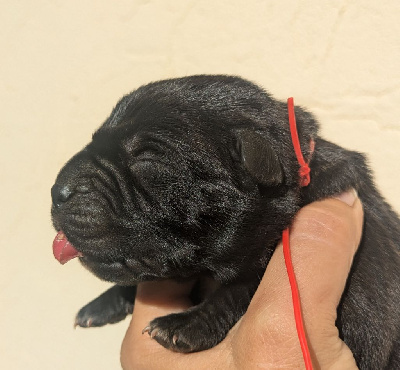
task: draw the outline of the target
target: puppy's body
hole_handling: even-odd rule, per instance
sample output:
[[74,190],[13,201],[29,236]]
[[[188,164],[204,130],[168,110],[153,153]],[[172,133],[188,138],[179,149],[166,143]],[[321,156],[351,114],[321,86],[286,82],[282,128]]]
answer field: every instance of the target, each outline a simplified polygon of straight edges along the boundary
[[[111,115],[94,135],[91,143],[68,162],[57,178],[52,213],[55,228],[64,232],[68,239],[82,255],[81,262],[99,277],[118,284],[78,312],[77,324],[83,326],[97,326],[120,320],[132,311],[136,283],[147,280],[174,279],[178,280],[212,278],[221,285],[213,293],[187,312],[154,319],[146,330],[155,333],[155,339],[171,350],[187,352],[210,348],[222,340],[228,331],[245,312],[284,228],[288,227],[298,209],[308,203],[353,188],[357,190],[364,206],[365,214],[364,234],[338,312],[338,325],[342,337],[353,352],[359,366],[365,369],[400,368],[400,253],[400,221],[376,189],[362,155],[341,148],[318,137],[316,122],[309,113],[296,107],[296,118],[301,145],[305,158],[310,159],[311,183],[306,189],[299,186],[298,166],[290,138],[286,105],[273,99],[255,85],[236,77],[220,76],[195,76],[186,78],[163,81],[144,86],[121,99]],[[315,140],[315,152],[310,149],[311,140]]]

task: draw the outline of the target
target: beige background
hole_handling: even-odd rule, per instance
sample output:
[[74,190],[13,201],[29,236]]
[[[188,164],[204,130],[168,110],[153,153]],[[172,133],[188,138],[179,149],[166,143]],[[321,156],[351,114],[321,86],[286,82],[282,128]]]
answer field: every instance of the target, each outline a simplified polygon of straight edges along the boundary
[[0,164],[1,227],[0,235],[0,368],[8,369],[119,369],[119,349],[128,321],[101,329],[72,330],[73,317],[78,308],[109,286],[84,270],[76,260],[62,267],[53,259],[51,245],[55,234],[50,225],[50,188],[58,170],[67,159],[89,141],[92,132],[107,116],[118,99],[124,94],[144,83],[164,78],[202,73],[238,74],[258,82],[281,100],[294,95],[296,103],[306,106],[320,119],[326,137],[347,147],[368,153],[380,190],[399,212],[400,202],[397,192],[400,175],[400,120],[400,4],[399,0],[307,1],[149,0],[117,1],[61,0],[11,1],[0,0],[0,26],[0,105]]

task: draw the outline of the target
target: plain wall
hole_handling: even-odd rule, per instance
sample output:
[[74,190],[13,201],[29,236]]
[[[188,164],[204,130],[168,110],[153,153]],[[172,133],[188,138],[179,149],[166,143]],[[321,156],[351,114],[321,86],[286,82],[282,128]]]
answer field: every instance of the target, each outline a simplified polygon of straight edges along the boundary
[[50,224],[50,189],[60,167],[89,141],[92,133],[105,119],[119,98],[142,84],[159,79],[203,73],[236,74],[253,80],[282,100],[294,95],[296,104],[304,105],[318,117],[325,137],[348,148],[367,153],[379,187],[389,202],[399,211],[400,151],[400,0],[364,0],[342,1],[168,0],[115,1],[61,0],[11,1],[1,0],[0,27],[0,198],[1,210],[0,233],[0,367],[4,369],[119,369],[119,347],[129,321],[99,329],[73,329],[73,317],[79,308],[108,287],[85,270],[75,259],[63,267],[53,259],[51,246],[55,233]]

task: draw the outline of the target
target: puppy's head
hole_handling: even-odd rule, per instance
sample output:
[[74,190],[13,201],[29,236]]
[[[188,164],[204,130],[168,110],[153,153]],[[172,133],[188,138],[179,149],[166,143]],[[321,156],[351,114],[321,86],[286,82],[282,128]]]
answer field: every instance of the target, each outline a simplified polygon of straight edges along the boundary
[[[54,228],[64,234],[74,252],[85,266],[102,279],[126,285],[146,280],[192,277],[201,274],[209,274],[218,280],[225,282],[244,275],[252,275],[270,257],[273,247],[297,210],[299,202],[298,192],[297,165],[290,141],[285,106],[271,98],[256,86],[239,78],[222,76],[196,76],[186,78],[163,81],[144,86],[121,99],[111,115],[94,135],[91,142],[62,168],[52,189],[53,204],[52,213]],[[300,139],[305,143],[316,134],[315,124],[300,126]],[[307,120],[309,116],[300,112],[300,120]]]

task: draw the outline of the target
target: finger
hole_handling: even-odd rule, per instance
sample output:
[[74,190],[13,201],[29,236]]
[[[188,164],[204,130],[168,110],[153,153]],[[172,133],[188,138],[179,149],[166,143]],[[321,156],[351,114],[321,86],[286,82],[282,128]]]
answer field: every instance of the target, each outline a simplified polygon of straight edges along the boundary
[[[343,351],[343,343],[339,340],[337,330],[335,326],[336,310],[345,286],[353,258],[361,237],[363,218],[362,206],[358,198],[354,199],[350,193],[345,193],[341,200],[329,199],[304,207],[298,214],[290,231],[291,251],[292,259],[299,289],[306,330],[312,350],[319,357],[326,351],[332,358],[338,350]],[[234,349],[244,352],[252,351],[257,361],[264,361],[268,363],[284,359],[291,365],[301,363],[302,356],[299,347],[293,313],[291,293],[281,245],[279,244],[270,262],[260,285],[248,309],[235,334]],[[345,202],[352,198],[354,203],[350,206]],[[298,349],[288,353],[289,347]],[[266,346],[270,347],[268,351],[261,349]],[[235,347],[235,343],[242,344]]]
[[135,304],[130,325],[128,329],[122,345],[121,354],[121,361],[124,369],[138,368],[142,365],[146,369],[144,365],[163,358],[163,347],[151,339],[147,334],[143,335],[142,331],[152,319],[172,313],[182,311],[189,307],[188,295],[193,283],[180,284],[172,281],[162,281],[160,282],[146,282],[138,285],[137,294],[135,298]]
[[123,341],[121,351],[121,363],[124,370],[136,369],[134,370],[143,369],[150,370],[170,368],[169,364],[173,364],[174,370],[185,369],[210,369],[216,367],[222,369],[227,367],[223,364],[224,360],[223,355],[227,353],[225,344],[222,344],[209,350],[191,354],[176,353],[166,349],[154,340],[147,334],[142,334],[143,330],[151,320],[157,317],[183,311],[192,305],[188,297],[193,286],[193,282],[183,284],[172,281],[164,281],[160,282],[155,282],[141,283],[138,288],[134,309],[130,325]]
[[[185,309],[191,305],[189,295],[194,285],[194,281],[191,281],[183,283],[170,280],[164,280],[166,281],[148,282],[139,283],[135,300],[135,304],[140,303],[155,310],[154,313],[161,313],[165,312],[169,313]],[[143,306],[139,305],[140,309]]]

